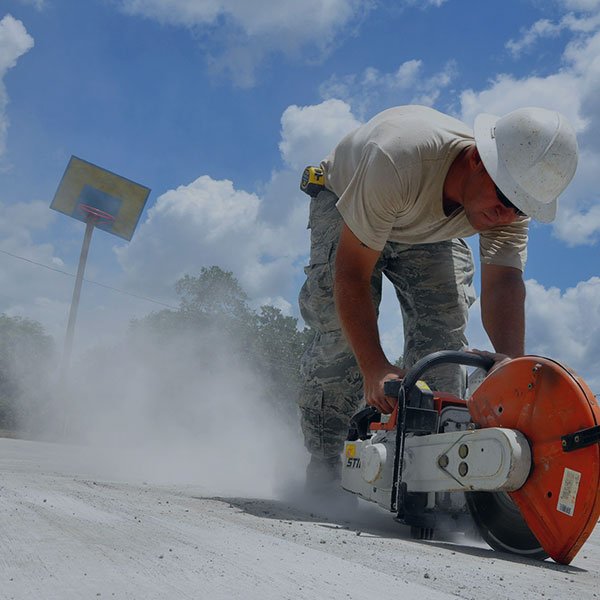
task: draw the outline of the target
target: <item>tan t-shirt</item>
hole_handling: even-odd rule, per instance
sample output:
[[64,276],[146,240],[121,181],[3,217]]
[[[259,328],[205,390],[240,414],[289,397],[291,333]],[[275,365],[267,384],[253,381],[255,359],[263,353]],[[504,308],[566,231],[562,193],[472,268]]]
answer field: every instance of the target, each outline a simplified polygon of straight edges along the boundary
[[[347,225],[362,242],[372,249],[382,250],[387,241],[410,244],[429,243],[471,236],[477,232],[470,224],[461,206],[447,217],[443,209],[443,185],[450,166],[459,153],[474,142],[472,130],[458,120],[427,107],[417,106],[403,106],[386,110],[346,136],[321,164],[325,172],[325,185],[339,197],[337,206]],[[480,233],[480,257],[482,262],[525,269],[529,218],[523,217],[509,225],[495,228]]]

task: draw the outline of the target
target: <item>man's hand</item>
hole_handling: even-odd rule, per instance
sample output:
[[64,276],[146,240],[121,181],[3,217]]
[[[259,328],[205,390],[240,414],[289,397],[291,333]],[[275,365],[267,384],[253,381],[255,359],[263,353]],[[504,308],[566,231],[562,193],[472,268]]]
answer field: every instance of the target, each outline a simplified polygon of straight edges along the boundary
[[468,351],[470,352],[491,359],[495,362],[488,372],[488,375],[492,373],[500,367],[510,361],[512,358],[504,354],[478,350],[477,349],[473,349]]
[[364,391],[365,399],[367,404],[374,407],[382,413],[387,414],[391,413],[394,409],[397,399],[384,395],[384,382],[404,377],[406,371],[390,364],[385,368],[364,374]]

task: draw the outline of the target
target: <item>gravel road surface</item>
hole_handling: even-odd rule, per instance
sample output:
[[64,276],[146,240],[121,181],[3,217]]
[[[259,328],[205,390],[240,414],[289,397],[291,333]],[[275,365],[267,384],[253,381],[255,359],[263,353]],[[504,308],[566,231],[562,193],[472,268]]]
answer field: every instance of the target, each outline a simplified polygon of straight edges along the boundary
[[223,496],[219,490],[196,485],[162,484],[106,478],[87,466],[88,449],[72,446],[0,438],[0,599],[28,599],[138,598],[143,599],[325,599],[370,598],[436,600],[455,598],[474,599],[539,600],[588,599],[600,597],[600,534],[596,531],[570,566],[520,559],[492,551],[483,542],[466,540],[419,542],[411,540],[405,527],[397,525],[385,511],[361,502],[358,511],[341,515],[309,506],[289,489],[286,500],[265,497]]

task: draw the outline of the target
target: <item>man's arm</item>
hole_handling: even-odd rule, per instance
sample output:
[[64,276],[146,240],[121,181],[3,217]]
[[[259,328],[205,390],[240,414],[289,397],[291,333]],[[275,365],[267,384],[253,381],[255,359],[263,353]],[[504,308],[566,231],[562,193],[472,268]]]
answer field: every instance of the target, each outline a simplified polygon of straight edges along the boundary
[[343,224],[336,257],[334,287],[335,304],[344,335],[353,351],[364,379],[364,391],[367,404],[374,406],[383,413],[392,412],[394,405],[393,399],[385,397],[383,390],[383,382],[401,376],[406,372],[389,363],[381,347],[377,324],[377,317],[371,296],[371,279],[374,267],[381,253],[364,246],[347,226]]
[[481,311],[483,325],[497,353],[504,354],[512,358],[524,354],[525,340],[525,287],[521,271],[516,268],[482,263],[481,278]]

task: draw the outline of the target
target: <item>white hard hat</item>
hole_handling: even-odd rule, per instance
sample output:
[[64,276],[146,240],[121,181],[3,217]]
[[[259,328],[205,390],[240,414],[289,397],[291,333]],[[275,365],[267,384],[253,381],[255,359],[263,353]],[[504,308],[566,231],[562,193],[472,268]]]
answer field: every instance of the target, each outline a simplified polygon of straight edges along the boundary
[[540,108],[521,108],[501,117],[488,114],[480,114],[475,118],[474,133],[477,148],[488,173],[501,192],[519,209],[528,216],[542,222],[551,222],[556,216],[558,198],[574,176],[577,164],[578,151],[575,133],[564,116],[557,112]]

